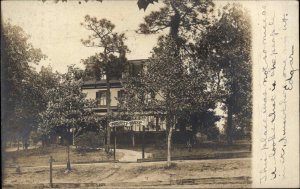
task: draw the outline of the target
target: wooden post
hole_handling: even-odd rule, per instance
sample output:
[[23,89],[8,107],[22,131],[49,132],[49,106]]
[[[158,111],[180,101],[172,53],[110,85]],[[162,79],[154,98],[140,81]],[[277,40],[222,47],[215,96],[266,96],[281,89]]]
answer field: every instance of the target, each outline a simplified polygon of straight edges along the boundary
[[70,157],[70,147],[68,143],[67,148],[67,170],[71,171]]
[[18,147],[17,145],[17,151],[19,151],[19,145],[20,141],[19,143],[19,138],[17,138],[17,143]]
[[135,138],[134,133],[133,126],[131,126],[131,130],[132,144],[133,148],[135,145],[135,140],[134,136]]
[[50,170],[50,178],[49,176],[50,182],[50,188],[54,187],[53,186],[52,177],[52,165],[53,159],[51,155],[50,157],[49,161],[50,165],[50,168],[49,166]]
[[72,145],[75,146],[75,137],[74,130],[76,129],[72,128]]
[[145,128],[143,124],[142,129],[142,158],[143,160],[145,155],[144,150],[144,134]]
[[159,118],[160,117],[156,116],[156,120],[155,129],[157,131],[159,131]]
[[116,127],[114,127],[114,161],[116,161]]

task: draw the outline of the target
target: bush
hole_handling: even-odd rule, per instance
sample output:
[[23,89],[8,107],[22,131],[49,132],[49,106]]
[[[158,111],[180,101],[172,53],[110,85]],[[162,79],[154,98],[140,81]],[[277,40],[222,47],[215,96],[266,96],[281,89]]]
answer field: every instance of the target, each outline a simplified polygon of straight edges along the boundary
[[215,126],[211,126],[213,127],[209,127],[207,130],[207,134],[208,140],[218,140],[220,133],[219,129]]
[[33,144],[34,145],[35,145],[42,140],[42,134],[38,132],[33,132],[30,134],[30,138]]
[[103,132],[99,133],[89,131],[89,132],[84,133],[76,138],[75,141],[75,145],[79,147],[80,148],[89,149],[93,149],[101,147],[103,147],[104,143],[105,135]]

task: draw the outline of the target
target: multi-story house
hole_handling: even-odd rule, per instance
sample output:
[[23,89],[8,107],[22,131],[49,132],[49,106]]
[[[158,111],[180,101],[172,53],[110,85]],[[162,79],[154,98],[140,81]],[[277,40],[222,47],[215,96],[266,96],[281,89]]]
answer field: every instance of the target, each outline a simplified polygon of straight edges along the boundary
[[[97,80],[96,79],[87,81],[86,80],[82,86],[82,91],[87,94],[87,98],[91,99],[95,99],[97,104],[94,110],[99,116],[105,116],[107,113],[107,100],[106,96],[107,94],[106,89],[107,91],[107,85],[105,75],[101,79]],[[109,83],[110,83],[111,104],[110,107],[111,111],[116,115],[118,111],[118,104],[119,103],[118,99],[124,94],[124,90],[122,86],[122,77],[120,78],[112,78]],[[139,117],[145,124],[148,131],[164,131],[166,128],[166,124],[163,116],[160,116],[148,114],[144,114]],[[141,73],[143,69],[145,64],[147,63],[147,59],[140,59],[136,60],[128,60],[128,67],[126,70],[127,74],[134,76],[137,74]],[[138,127],[132,128],[137,131],[141,129]],[[125,76],[125,73],[121,74]],[[136,119],[135,117],[131,119]]]

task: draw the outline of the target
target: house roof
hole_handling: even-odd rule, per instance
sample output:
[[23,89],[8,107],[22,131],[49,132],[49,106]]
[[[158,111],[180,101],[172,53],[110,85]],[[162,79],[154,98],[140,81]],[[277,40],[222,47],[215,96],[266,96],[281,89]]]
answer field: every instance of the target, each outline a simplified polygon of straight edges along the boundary
[[[89,81],[84,81],[81,87],[83,89],[89,89],[106,88],[106,80],[87,80]],[[111,80],[109,81],[111,88],[122,88],[121,81],[122,80]]]
[[[96,88],[101,88],[106,87],[106,81],[105,79],[99,80],[93,79],[91,80],[87,80],[83,82],[82,87],[83,89]],[[149,60],[147,59],[135,59],[133,60],[129,60],[127,61],[131,64],[141,65],[139,64],[144,64]],[[117,87],[117,88],[122,87],[121,84],[121,80],[115,79],[113,79],[108,82],[110,83],[112,88]]]
[[132,60],[128,60],[129,63],[138,64],[145,63],[150,59],[136,59]]
[[[84,81],[83,85],[90,85],[101,84],[99,85],[103,84],[106,84],[106,80],[100,80],[92,79],[94,80],[90,80]],[[120,80],[110,80],[109,83],[120,83]]]

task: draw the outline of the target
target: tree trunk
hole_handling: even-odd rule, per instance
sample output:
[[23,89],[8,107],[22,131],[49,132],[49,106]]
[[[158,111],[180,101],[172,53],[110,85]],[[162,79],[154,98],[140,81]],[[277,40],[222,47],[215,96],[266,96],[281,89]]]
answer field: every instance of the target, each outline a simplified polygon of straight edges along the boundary
[[19,136],[17,139],[17,151],[19,151],[19,144],[20,146]]
[[170,34],[175,41],[176,41],[176,45],[179,46],[178,35],[181,19],[179,11],[176,6],[175,3],[176,2],[171,1],[171,6],[174,12],[174,14],[171,18],[170,25]]
[[22,141],[23,150],[27,150],[28,148],[28,140],[23,138]]
[[131,130],[132,144],[133,148],[135,145],[135,138],[134,134],[133,127],[132,125]]
[[111,115],[111,96],[109,79],[108,75],[106,73],[106,83],[107,89],[106,87],[107,91],[106,95],[107,115],[107,142],[106,140],[107,144],[107,150],[111,149],[110,148],[110,142],[111,132],[111,128],[109,126]]
[[226,106],[228,107],[227,124],[226,132],[227,138],[227,142],[230,146],[233,142],[232,136],[233,132],[233,121],[232,106],[233,105],[229,104]]
[[172,125],[169,129],[168,133],[167,142],[167,167],[170,167],[171,165],[171,151],[172,135],[172,129],[173,131]]
[[[7,160],[6,159],[6,151],[7,139],[4,139],[3,141],[3,137],[4,138],[2,134],[4,133],[2,131],[1,133],[2,140],[1,142],[1,165],[2,181],[4,181],[5,177],[6,174],[3,174],[5,170],[4,169]],[[3,129],[2,127],[1,129]]]
[[172,133],[174,121],[173,117],[170,112],[169,114],[168,112],[166,120],[167,132],[168,130],[167,137],[167,167],[170,167],[171,165],[171,151],[172,137]]

